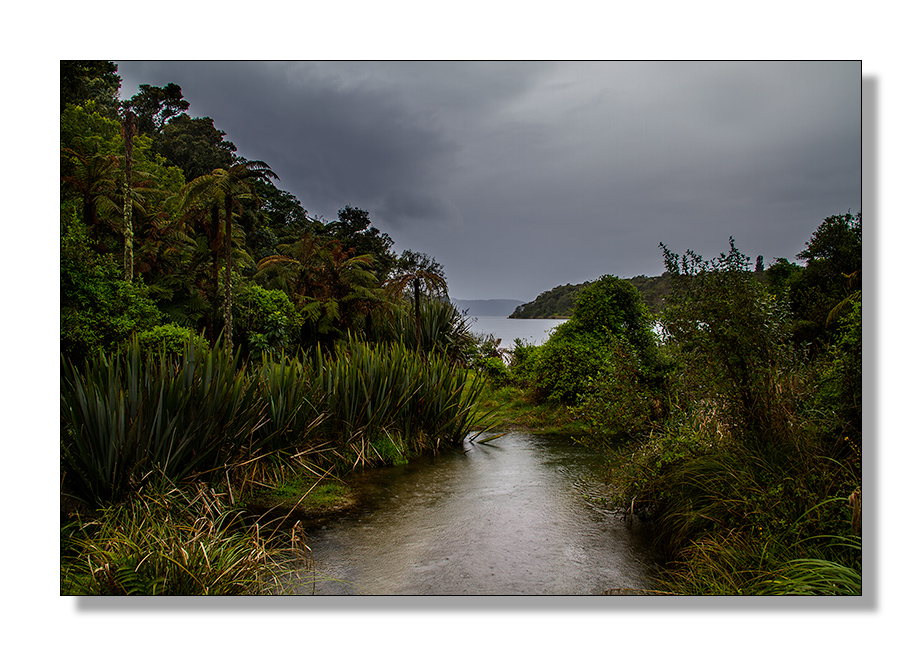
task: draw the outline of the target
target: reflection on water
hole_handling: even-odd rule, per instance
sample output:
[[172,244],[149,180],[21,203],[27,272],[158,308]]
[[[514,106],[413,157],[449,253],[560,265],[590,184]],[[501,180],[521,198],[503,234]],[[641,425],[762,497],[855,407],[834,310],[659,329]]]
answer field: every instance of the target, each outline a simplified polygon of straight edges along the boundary
[[318,580],[299,588],[301,593],[422,595],[427,594],[597,594],[616,588],[647,588],[653,562],[647,531],[640,523],[631,527],[593,498],[601,496],[591,474],[599,464],[598,456],[566,438],[548,438],[512,432],[486,444],[466,443],[464,452],[448,452],[395,469],[370,472],[361,476],[358,483],[371,491],[371,504],[360,513],[333,520],[308,534]]

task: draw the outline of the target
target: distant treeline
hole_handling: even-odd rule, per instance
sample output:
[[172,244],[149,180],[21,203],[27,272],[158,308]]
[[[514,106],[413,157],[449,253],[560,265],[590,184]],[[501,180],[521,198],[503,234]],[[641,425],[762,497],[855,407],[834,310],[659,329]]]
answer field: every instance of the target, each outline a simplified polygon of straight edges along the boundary
[[[534,319],[559,318],[569,318],[572,314],[575,301],[579,292],[592,283],[592,280],[578,284],[566,284],[541,293],[535,300],[517,307],[509,318]],[[665,296],[669,293],[671,286],[671,277],[667,272],[660,276],[652,277],[641,275],[633,277],[629,281],[640,293],[644,303],[652,313],[657,313],[663,308]]]

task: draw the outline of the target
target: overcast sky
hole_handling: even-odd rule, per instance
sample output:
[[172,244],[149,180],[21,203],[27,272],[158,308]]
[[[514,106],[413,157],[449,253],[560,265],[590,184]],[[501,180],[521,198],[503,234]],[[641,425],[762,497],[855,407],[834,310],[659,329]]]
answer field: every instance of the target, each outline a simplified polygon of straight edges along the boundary
[[777,256],[792,260],[827,215],[861,211],[861,68],[859,62],[181,62],[118,61],[123,97],[131,97],[140,84],[180,84],[191,116],[209,116],[244,157],[266,161],[279,176],[278,186],[296,195],[308,212],[330,222],[346,204],[370,211],[372,223],[395,240],[395,250],[423,251],[444,265],[452,297],[464,299],[510,298],[527,301],[556,285],[589,281],[607,273],[625,277],[662,274],[661,240],[676,253],[691,249],[708,258],[727,250],[729,237],[754,261],[760,253],[769,265]]

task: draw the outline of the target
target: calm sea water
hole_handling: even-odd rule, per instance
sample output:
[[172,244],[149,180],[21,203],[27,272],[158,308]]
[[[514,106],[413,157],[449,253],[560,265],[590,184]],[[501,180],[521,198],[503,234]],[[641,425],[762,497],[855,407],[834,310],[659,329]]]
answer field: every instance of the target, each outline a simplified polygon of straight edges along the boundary
[[476,316],[471,326],[471,331],[476,334],[492,335],[502,340],[500,344],[501,348],[513,348],[515,338],[519,338],[528,343],[539,345],[546,341],[551,330],[565,320],[558,319],[510,319],[504,316]]

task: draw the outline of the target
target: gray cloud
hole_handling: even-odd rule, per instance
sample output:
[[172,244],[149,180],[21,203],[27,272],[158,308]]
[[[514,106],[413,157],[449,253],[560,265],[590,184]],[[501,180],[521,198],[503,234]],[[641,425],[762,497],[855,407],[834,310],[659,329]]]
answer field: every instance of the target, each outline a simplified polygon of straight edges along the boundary
[[280,186],[297,195],[309,211],[331,219],[346,203],[369,210],[375,225],[393,236],[397,247],[427,252],[445,265],[454,297],[530,299],[554,285],[591,279],[606,273],[624,276],[661,274],[660,240],[679,252],[691,248],[709,257],[725,249],[731,234],[746,254],[793,258],[826,215],[860,210],[860,63],[826,62],[119,62],[124,94],[131,95],[139,84],[180,84],[195,116],[211,116],[245,157],[266,160],[281,177]]

